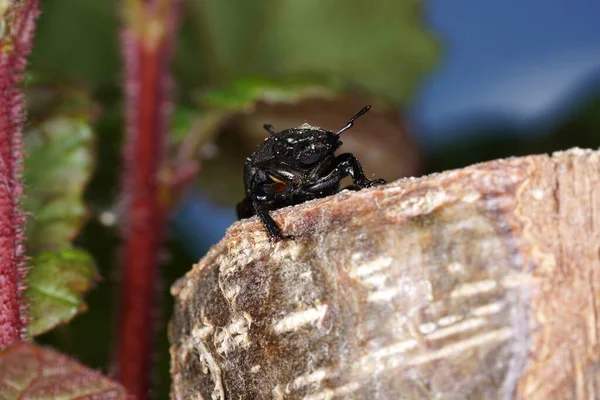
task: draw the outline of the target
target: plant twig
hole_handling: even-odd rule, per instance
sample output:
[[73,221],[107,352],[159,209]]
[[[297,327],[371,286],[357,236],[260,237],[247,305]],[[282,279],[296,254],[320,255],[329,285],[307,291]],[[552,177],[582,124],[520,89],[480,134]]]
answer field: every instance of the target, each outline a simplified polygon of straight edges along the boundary
[[0,67],[0,349],[24,337],[27,320],[21,293],[25,287],[24,280],[26,274],[23,233],[25,220],[20,203],[23,190],[21,175],[23,155],[22,146],[22,130],[24,118],[23,96],[17,86],[22,79],[26,64],[26,57],[30,53],[38,11],[38,0],[10,1],[0,3]]
[[117,352],[118,377],[127,390],[139,399],[147,398],[149,386],[153,336],[155,332],[154,310],[160,248],[163,240],[165,221],[165,200],[162,195],[159,173],[162,169],[170,104],[170,87],[169,64],[171,59],[176,20],[175,16],[178,0],[124,0],[125,24],[123,35],[123,49],[125,64],[127,125],[123,187],[125,206],[124,241],[119,332]]

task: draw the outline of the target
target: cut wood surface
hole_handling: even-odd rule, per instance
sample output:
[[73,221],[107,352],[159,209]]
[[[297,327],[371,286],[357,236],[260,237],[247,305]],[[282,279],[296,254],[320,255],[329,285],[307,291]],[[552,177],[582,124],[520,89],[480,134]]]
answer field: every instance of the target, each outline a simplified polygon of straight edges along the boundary
[[294,234],[297,240],[271,243],[257,218],[236,222],[221,241],[171,289],[177,301],[170,326],[172,399],[600,399],[600,152],[576,149],[553,154],[499,160],[424,177],[399,180],[384,186],[353,192],[346,192],[272,213],[286,234]]

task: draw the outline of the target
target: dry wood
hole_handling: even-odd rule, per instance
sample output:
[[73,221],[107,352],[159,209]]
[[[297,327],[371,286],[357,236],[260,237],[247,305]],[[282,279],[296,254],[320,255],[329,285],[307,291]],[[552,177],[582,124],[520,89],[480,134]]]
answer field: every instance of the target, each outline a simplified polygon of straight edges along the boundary
[[600,399],[600,294],[600,152],[575,149],[550,156],[543,155],[495,161],[425,177],[400,180],[385,186],[357,192],[346,192],[274,213],[286,233],[296,235],[297,240],[271,244],[257,218],[234,224],[220,243],[171,289],[177,301],[170,328],[172,392],[175,399]]

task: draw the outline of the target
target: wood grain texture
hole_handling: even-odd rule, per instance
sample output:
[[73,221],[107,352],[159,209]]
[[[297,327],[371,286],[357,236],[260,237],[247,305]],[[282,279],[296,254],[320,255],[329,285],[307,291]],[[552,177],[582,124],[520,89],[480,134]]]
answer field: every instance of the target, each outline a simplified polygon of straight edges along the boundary
[[425,177],[400,180],[382,187],[336,195],[274,213],[286,234],[296,234],[296,242],[270,243],[260,223],[255,218],[235,223],[222,241],[171,289],[177,301],[170,326],[172,399],[548,399],[590,399],[599,398],[598,291],[600,287],[600,152],[575,149],[548,156],[534,156],[495,161]]

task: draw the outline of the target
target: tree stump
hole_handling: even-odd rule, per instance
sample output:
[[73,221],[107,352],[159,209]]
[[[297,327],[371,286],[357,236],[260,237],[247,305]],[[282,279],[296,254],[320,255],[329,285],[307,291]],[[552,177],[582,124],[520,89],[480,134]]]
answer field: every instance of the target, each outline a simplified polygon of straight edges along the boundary
[[435,175],[400,180],[384,186],[353,192],[348,191],[273,213],[285,233],[295,235],[297,240],[271,243],[256,217],[233,224],[223,239],[171,289],[177,301],[170,326],[172,399],[592,399],[600,397],[600,152],[574,149],[553,154],[493,161]]

